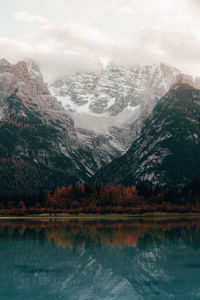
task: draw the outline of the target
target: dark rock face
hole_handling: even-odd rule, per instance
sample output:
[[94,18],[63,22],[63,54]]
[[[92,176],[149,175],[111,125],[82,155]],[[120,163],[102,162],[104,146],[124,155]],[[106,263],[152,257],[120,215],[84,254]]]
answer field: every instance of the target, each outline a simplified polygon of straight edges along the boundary
[[[143,121],[147,118],[158,101],[180,77],[181,72],[175,68],[167,66],[163,64],[158,65],[142,66],[135,65],[130,67],[118,66],[110,63],[100,74],[78,74],[60,79],[54,82],[50,87],[51,92],[63,105],[67,109],[74,121],[77,131],[84,129],[85,131],[89,129],[89,136],[92,130],[94,136],[102,135],[106,136],[106,143],[102,144],[101,151],[105,153],[106,160],[109,161],[111,157],[116,158],[116,154],[122,155],[127,151],[131,144],[138,136],[143,125]],[[102,165],[101,159],[96,157],[98,165]]]
[[[41,190],[52,190],[58,185],[65,185],[77,182],[86,182],[96,171],[124,153],[140,133],[140,138],[135,142],[126,155],[111,164],[111,172],[109,166],[99,172],[95,180],[97,182],[121,182],[128,184],[136,181],[145,180],[160,184],[176,182],[171,174],[182,168],[178,166],[174,170],[170,164],[170,158],[177,155],[186,161],[186,151],[183,157],[176,153],[182,144],[178,144],[173,150],[173,146],[177,142],[175,134],[183,132],[179,129],[187,122],[191,132],[181,141],[191,151],[198,151],[199,135],[195,126],[198,126],[198,95],[198,91],[186,84],[180,84],[174,87],[159,103],[141,131],[142,126],[157,102],[159,97],[174,81],[194,83],[190,77],[181,74],[175,69],[166,66],[137,68],[128,71],[112,65],[97,79],[93,82],[93,77],[78,76],[75,81],[71,82],[70,89],[74,91],[73,96],[68,103],[76,103],[76,108],[84,106],[91,89],[96,90],[95,97],[89,105],[90,113],[72,112],[71,108],[66,109],[55,97],[51,95],[37,64],[31,61],[21,61],[14,65],[3,59],[0,63],[0,156],[1,161],[0,170],[1,187],[2,191],[34,192]],[[92,108],[96,101],[101,104],[105,102],[100,95],[109,101],[110,97],[115,97],[115,101],[112,99],[103,111],[98,113]],[[189,176],[190,169],[188,162],[188,169],[176,176],[181,185],[183,176],[186,183]],[[194,107],[183,112],[179,108],[183,104],[183,100]],[[166,127],[169,122],[174,126],[168,133]],[[57,81],[59,93],[63,89]],[[162,146],[171,141],[171,146]],[[181,124],[180,118],[185,119]],[[134,74],[134,80],[130,81]],[[102,180],[99,174],[103,174]],[[64,88],[63,94],[67,93]],[[175,118],[169,120],[170,116]],[[180,102],[179,106],[174,105]]]
[[115,184],[122,183],[127,185],[136,183],[142,181],[148,182],[162,186],[181,186],[194,180],[200,180],[200,91],[187,84],[177,83],[169,91],[158,103],[150,116],[146,121],[140,136],[132,145],[127,153],[114,161],[106,167],[101,169],[92,180],[96,183],[110,183]]
[[126,153],[130,146],[139,135],[145,121],[152,111],[159,99],[164,96],[171,86],[177,82],[188,82],[194,86],[199,85],[198,80],[194,81],[192,77],[181,73],[180,71],[170,66],[164,64],[144,66],[135,65],[127,67],[110,64],[98,74],[87,74],[83,73],[65,77],[55,81],[50,87],[51,93],[61,102],[63,106],[70,114],[74,121],[76,130],[82,140],[91,145],[96,145],[96,140],[104,138],[104,141],[96,148],[91,148],[92,154],[99,168],[112,160]]
[[90,157],[88,147],[83,144],[77,136],[72,119],[59,103],[55,97],[51,96],[47,86],[40,77],[33,77],[29,72],[27,63],[23,61],[19,62],[15,65],[10,64],[3,59],[0,63],[0,150],[1,165],[0,170],[1,191],[10,192],[35,192],[41,189],[46,190],[54,189],[58,184],[62,185],[86,180],[91,174],[86,166],[91,164],[94,169],[95,162]]

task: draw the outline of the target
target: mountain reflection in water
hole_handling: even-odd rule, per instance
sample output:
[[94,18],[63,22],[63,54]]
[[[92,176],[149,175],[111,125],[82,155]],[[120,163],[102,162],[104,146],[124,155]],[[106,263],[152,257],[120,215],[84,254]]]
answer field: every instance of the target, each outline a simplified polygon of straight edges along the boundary
[[4,300],[11,299],[39,299],[99,300],[106,300],[115,299],[119,300],[140,299],[200,299],[200,286],[199,282],[200,270],[200,218],[169,218],[152,218],[136,219],[127,218],[123,219],[44,219],[14,220],[8,219],[0,220],[0,299]]

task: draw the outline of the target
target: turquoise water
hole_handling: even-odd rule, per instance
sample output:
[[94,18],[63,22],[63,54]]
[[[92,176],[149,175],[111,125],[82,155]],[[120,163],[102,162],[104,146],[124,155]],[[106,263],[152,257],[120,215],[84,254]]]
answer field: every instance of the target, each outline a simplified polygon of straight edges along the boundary
[[47,299],[52,300],[62,299],[71,300],[87,300],[160,299],[178,299],[185,300],[200,299],[200,219],[146,219],[96,220],[85,220],[81,219],[71,220],[0,220],[0,300],[29,300],[33,299],[43,300]]

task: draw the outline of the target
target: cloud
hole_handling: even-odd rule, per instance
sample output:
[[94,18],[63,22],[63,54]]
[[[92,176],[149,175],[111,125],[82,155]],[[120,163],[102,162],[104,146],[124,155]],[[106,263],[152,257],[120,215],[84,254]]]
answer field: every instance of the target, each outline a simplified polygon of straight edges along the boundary
[[27,40],[30,42],[34,42],[37,46],[52,48],[49,46],[54,45],[54,50],[58,49],[63,50],[70,49],[75,52],[80,51],[84,49],[92,53],[101,54],[106,54],[111,50],[113,51],[118,48],[122,48],[123,46],[119,40],[119,42],[102,34],[97,30],[82,27],[77,24],[70,24],[66,26],[59,26],[61,27],[51,25],[45,26],[31,35],[29,35]]
[[191,32],[183,30],[165,30],[155,27],[143,27],[134,34],[131,40],[117,40],[106,36],[96,30],[81,27],[76,24],[70,24],[67,26],[59,26],[48,25],[40,27],[33,33],[17,40],[11,39],[0,39],[0,57],[5,57],[12,61],[16,61],[28,57],[33,57],[38,61],[44,73],[46,80],[50,81],[70,73],[86,71],[91,72],[95,72],[100,70],[101,66],[100,62],[113,62],[123,65],[131,65],[137,63],[145,64],[158,63],[162,62],[176,66],[188,73],[195,74],[200,74],[199,64],[200,58],[200,36],[198,32]]
[[67,5],[65,0],[45,0],[46,3],[48,7],[54,10],[61,11],[64,9],[68,8],[68,5]]
[[103,58],[108,61],[113,61],[121,64],[146,63],[164,62],[181,66],[187,65],[191,64],[190,72],[195,63],[200,59],[200,36],[198,32],[194,32],[182,30],[169,30],[156,27],[143,27],[135,33],[130,41],[125,39],[119,40],[107,37],[96,30],[81,27],[75,24],[69,24],[71,25],[61,27],[53,26],[46,26],[29,36],[29,43],[34,43],[39,51],[42,49],[48,51],[48,49],[53,49],[54,53],[68,53],[69,57],[71,55],[78,56]]
[[32,46],[24,42],[20,41],[20,42],[16,40],[7,38],[1,38],[0,36],[0,56],[1,58],[4,57],[10,61],[13,62],[15,62],[22,59],[27,56],[31,56],[33,52],[32,51]]
[[29,24],[34,24],[43,25],[47,23],[47,19],[39,15],[33,15],[25,11],[18,11],[14,13],[13,16],[16,21],[18,21]]
[[105,9],[117,15],[123,14],[128,15],[135,14],[135,6],[132,0],[112,0],[108,1],[102,1],[104,4]]
[[[200,1],[198,0],[190,0],[191,2],[197,6],[200,7]],[[188,1],[189,1],[189,0],[188,0]]]
[[129,15],[136,14],[135,10],[130,6],[125,6],[123,7],[119,10],[120,15],[121,14]]
[[[45,10],[39,10],[40,14],[33,15],[25,11],[15,12],[14,17],[17,21],[33,24],[32,31],[25,35],[20,34],[20,38],[0,39],[0,57],[5,57],[12,61],[28,57],[33,57],[39,62],[46,79],[49,81],[66,74],[84,71],[93,72],[98,71],[101,67],[100,62],[113,62],[124,65],[141,64],[164,63],[173,65],[192,75],[200,75],[200,29],[199,11],[194,3],[199,4],[198,0],[167,0],[163,1],[157,0],[151,0],[151,6],[148,0],[102,0],[100,6],[98,0],[79,0],[79,5],[74,16],[75,3],[71,0],[45,0]],[[34,11],[36,11],[37,1],[34,1]],[[56,17],[54,21],[50,19],[51,14]],[[64,21],[60,20],[63,12]],[[47,8],[51,11],[49,15]],[[26,0],[32,4],[31,0]]]

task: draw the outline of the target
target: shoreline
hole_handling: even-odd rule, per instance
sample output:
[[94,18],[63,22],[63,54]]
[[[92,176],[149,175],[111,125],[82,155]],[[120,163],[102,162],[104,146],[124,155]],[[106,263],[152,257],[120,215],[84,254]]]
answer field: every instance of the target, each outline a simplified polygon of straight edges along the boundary
[[77,215],[60,214],[52,215],[47,214],[47,215],[42,214],[28,215],[22,216],[24,215],[18,216],[20,215],[8,215],[0,216],[0,220],[7,219],[36,219],[119,219],[124,218],[122,219],[130,218],[128,219],[149,218],[186,218],[195,217],[200,218],[200,213],[190,213],[192,212],[184,213],[162,213],[156,212],[154,213],[148,213],[131,215],[127,214],[111,214],[99,215],[95,214]]

